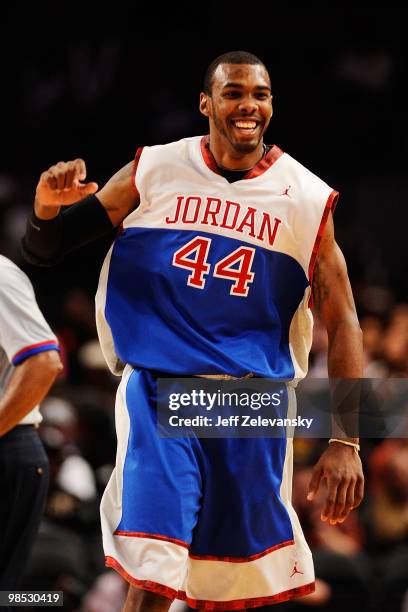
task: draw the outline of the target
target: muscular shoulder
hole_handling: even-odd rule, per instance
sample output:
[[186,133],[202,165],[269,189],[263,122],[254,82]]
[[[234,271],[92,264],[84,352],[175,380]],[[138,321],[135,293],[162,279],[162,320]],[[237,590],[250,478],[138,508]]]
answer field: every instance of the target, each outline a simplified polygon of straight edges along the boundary
[[115,226],[119,225],[124,218],[135,208],[139,205],[139,196],[134,183],[134,177],[135,161],[131,161],[114,174],[105,185],[97,194],[99,200],[105,208],[112,223]]
[[116,186],[118,190],[127,191],[132,184],[132,181],[134,173],[134,166],[135,162],[132,160],[116,172],[110,179],[107,184],[111,184]]

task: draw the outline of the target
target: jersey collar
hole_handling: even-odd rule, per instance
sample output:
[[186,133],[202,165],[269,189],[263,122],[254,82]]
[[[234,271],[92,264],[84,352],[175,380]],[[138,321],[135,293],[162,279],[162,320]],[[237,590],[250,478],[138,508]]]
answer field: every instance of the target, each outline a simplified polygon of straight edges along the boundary
[[[245,174],[241,180],[254,178],[262,174],[272,166],[283,153],[281,149],[275,145],[270,145],[271,147],[267,154],[252,168]],[[220,175],[219,168],[209,147],[210,136],[207,135],[202,137],[200,145],[202,156],[207,167],[215,173]]]

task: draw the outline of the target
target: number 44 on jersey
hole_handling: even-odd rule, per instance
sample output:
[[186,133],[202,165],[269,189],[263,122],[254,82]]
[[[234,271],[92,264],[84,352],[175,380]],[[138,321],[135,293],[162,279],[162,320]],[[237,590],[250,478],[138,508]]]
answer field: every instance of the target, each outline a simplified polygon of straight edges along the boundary
[[[213,276],[234,281],[230,289],[230,295],[244,297],[248,296],[249,284],[253,282],[255,274],[251,270],[255,249],[247,246],[241,246],[216,263],[214,267]],[[192,287],[199,289],[204,289],[206,280],[205,278],[210,272],[211,264],[207,262],[211,244],[211,239],[199,236],[193,239],[174,253],[172,262],[174,266],[186,269],[191,271],[187,280],[187,284]]]

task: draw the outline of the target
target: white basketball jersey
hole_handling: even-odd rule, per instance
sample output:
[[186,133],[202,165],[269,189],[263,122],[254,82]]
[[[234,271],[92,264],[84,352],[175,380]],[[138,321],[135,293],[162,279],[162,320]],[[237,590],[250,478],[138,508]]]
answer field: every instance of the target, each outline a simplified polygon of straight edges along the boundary
[[168,144],[138,149],[135,183],[140,195],[140,206],[123,221],[123,226],[103,265],[97,297],[97,324],[103,351],[112,371],[119,373],[124,363],[159,371],[182,375],[227,373],[239,377],[251,372],[259,376],[289,380],[305,377],[312,338],[312,316],[309,306],[311,278],[319,244],[329,212],[335,205],[338,194],[320,179],[276,146],[272,146],[264,158],[240,180],[230,183],[220,174],[208,146],[209,137],[192,137]]

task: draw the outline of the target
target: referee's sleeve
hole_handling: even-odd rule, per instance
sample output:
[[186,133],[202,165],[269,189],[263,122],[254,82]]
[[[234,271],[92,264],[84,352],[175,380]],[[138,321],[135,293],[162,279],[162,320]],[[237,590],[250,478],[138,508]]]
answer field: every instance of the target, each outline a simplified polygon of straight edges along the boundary
[[58,342],[41,312],[36,301],[33,288],[27,276],[13,264],[4,268],[0,266],[0,343],[10,362],[14,365],[18,365],[31,356],[44,351],[53,350],[59,350]]

